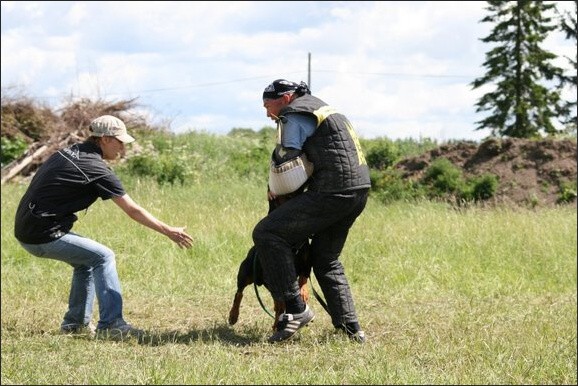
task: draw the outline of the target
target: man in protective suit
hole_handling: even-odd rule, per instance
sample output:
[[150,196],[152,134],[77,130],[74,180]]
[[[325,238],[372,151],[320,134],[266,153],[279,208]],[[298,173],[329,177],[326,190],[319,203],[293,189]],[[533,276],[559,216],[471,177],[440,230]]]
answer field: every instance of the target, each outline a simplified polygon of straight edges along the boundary
[[286,302],[286,311],[279,318],[277,329],[269,339],[271,343],[285,341],[314,319],[314,311],[301,299],[294,263],[293,249],[306,238],[311,238],[310,254],[314,273],[324,295],[334,327],[346,333],[352,340],[363,343],[366,339],[359,323],[348,281],[339,258],[352,225],[365,208],[371,184],[368,167],[355,132],[348,119],[311,93],[307,84],[278,79],[266,87],[263,93],[263,104],[269,117],[277,123],[278,136],[277,145],[273,152],[270,167],[268,196],[269,200],[305,186],[304,192],[281,205],[258,222],[253,231],[253,240],[263,269],[264,279],[274,298]]

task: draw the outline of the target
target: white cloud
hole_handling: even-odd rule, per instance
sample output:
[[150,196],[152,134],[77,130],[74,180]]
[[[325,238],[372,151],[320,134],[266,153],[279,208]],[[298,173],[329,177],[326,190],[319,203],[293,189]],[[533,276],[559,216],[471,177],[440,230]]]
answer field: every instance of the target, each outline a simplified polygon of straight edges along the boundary
[[[481,94],[468,85],[484,72],[482,65],[487,47],[478,40],[489,33],[489,27],[479,22],[484,15],[485,1],[461,2],[429,1],[345,2],[319,1],[297,2],[249,1],[234,2],[126,1],[78,2],[54,2],[2,1],[1,73],[2,87],[17,85],[26,87],[29,94],[57,104],[69,96],[118,100],[136,97],[155,116],[165,116],[175,131],[193,129],[224,133],[235,127],[248,127],[257,130],[272,123],[265,115],[261,100],[262,89],[271,81],[278,78],[308,81],[308,54],[311,53],[311,87],[314,93],[344,112],[356,125],[362,137],[387,136],[393,138],[419,137],[480,139],[484,135],[474,130],[476,100]],[[571,55],[576,47],[562,39],[552,39],[550,46]]]

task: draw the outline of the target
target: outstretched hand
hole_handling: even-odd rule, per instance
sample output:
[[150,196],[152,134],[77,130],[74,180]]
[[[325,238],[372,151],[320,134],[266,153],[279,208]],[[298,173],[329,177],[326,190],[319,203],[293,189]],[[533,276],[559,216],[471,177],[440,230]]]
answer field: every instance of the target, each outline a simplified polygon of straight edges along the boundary
[[190,248],[192,245],[193,239],[190,235],[185,232],[186,227],[169,227],[169,231],[165,234],[181,248]]

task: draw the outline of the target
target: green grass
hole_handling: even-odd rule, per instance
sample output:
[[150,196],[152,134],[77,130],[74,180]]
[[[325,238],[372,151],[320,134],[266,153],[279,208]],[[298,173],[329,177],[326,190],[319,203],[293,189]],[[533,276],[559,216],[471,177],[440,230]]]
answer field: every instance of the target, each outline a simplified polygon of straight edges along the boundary
[[[246,287],[239,323],[231,327],[226,321],[235,290],[238,266],[251,245],[251,229],[267,210],[264,182],[201,179],[191,186],[158,187],[155,183],[128,179],[129,194],[149,211],[171,225],[187,225],[196,242],[190,250],[181,250],[168,239],[130,220],[113,203],[99,201],[80,216],[74,230],[104,243],[115,251],[124,295],[125,319],[151,334],[145,342],[112,342],[59,336],[58,327],[66,308],[71,269],[62,263],[29,256],[13,238],[13,215],[25,185],[11,184],[2,187],[1,317],[2,331],[2,384],[577,384],[577,211],[568,207],[538,210],[473,208],[459,211],[438,203],[397,203],[385,206],[370,198],[368,207],[353,227],[342,256],[362,325],[370,341],[365,345],[352,344],[333,331],[328,315],[313,297],[311,304],[318,317],[289,344],[267,345],[272,320],[260,306],[252,287]],[[260,286],[260,297],[272,308],[269,296]]]

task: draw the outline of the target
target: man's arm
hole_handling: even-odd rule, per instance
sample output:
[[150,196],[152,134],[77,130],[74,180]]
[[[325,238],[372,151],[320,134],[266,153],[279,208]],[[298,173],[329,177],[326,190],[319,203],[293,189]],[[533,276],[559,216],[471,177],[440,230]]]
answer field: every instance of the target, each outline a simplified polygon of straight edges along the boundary
[[168,237],[180,247],[183,248],[191,248],[193,239],[192,237],[185,232],[186,227],[173,227],[159,220],[146,210],[139,205],[127,194],[122,196],[112,198],[113,202],[117,205],[132,219],[139,223]]

